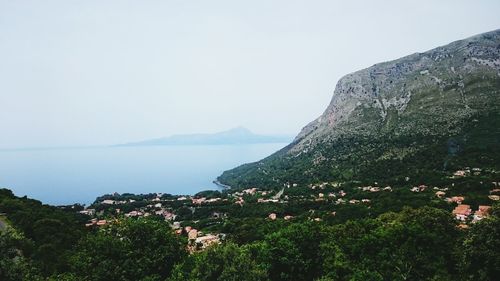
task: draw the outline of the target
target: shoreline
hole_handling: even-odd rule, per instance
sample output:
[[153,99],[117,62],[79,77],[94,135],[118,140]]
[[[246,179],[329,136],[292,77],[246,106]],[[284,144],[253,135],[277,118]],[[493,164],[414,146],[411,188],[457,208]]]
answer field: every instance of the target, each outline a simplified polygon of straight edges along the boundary
[[214,180],[213,183],[219,187],[222,188],[227,189],[231,189],[232,187],[228,185],[224,184],[217,180]]

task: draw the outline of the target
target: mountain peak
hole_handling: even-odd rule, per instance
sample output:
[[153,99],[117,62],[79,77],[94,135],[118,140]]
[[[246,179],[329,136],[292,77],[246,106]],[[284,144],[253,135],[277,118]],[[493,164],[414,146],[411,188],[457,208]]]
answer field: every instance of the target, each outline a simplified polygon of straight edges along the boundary
[[241,126],[237,126],[239,127],[232,128],[224,132],[230,133],[247,134],[253,134],[250,130],[245,127]]
[[246,128],[240,126],[235,128],[220,132],[211,134],[194,134],[174,135],[167,137],[130,143],[124,144],[121,146],[137,146],[160,145],[220,145],[243,144],[274,143],[289,143],[292,138],[288,136],[274,136],[258,135],[253,133]]

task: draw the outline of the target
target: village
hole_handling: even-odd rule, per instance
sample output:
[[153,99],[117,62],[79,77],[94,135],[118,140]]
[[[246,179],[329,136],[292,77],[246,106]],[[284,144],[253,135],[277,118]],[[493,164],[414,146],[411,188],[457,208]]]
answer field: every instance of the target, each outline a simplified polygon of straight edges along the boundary
[[[205,230],[195,227],[202,220],[206,220],[215,225],[225,221],[232,216],[231,210],[238,210],[242,208],[258,209],[260,204],[271,210],[272,206],[283,207],[292,204],[302,204],[327,206],[327,212],[319,212],[310,207],[306,211],[309,220],[319,222],[324,220],[326,216],[335,216],[342,212],[342,206],[349,205],[370,209],[381,198],[390,198],[394,191],[418,198],[425,198],[444,203],[451,211],[457,222],[457,227],[464,228],[488,216],[491,208],[491,204],[479,204],[474,211],[470,204],[465,204],[467,196],[462,194],[454,194],[455,182],[446,187],[430,187],[424,184],[408,187],[381,186],[375,182],[373,185],[355,186],[337,182],[324,182],[305,186],[294,183],[287,183],[278,189],[266,190],[253,187],[241,190],[229,190],[209,192],[204,192],[194,195],[172,195],[160,193],[150,194],[146,196],[136,195],[131,196],[116,194],[103,196],[100,200],[80,212],[90,218],[86,227],[102,227],[121,218],[137,218],[154,216],[160,218],[169,223],[175,233],[186,237],[188,241],[187,247],[192,252],[203,250],[211,245],[221,243],[226,239],[226,234],[212,229]],[[271,211],[262,215],[266,220],[271,221],[282,219],[286,221],[294,220],[299,213]],[[450,178],[455,180],[473,176],[478,176],[482,173],[479,168],[467,169],[455,171]],[[500,182],[491,182],[491,187],[488,191],[487,200],[493,203],[500,200]],[[205,212],[205,216],[196,215],[193,220],[190,215],[198,213]]]

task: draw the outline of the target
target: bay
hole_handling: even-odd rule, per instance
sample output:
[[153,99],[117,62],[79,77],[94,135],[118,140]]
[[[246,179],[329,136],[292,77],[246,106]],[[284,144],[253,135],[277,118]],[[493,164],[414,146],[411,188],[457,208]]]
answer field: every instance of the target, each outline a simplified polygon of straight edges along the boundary
[[224,171],[245,163],[257,161],[284,147],[285,143],[274,143],[270,144],[230,145],[146,146],[78,148],[56,149],[8,150],[0,151],[0,187],[10,188],[17,196],[26,196],[39,200],[44,203],[57,205],[78,203],[89,204],[98,196],[108,193],[145,193],[160,192],[174,194],[193,194],[200,191],[219,188],[211,182]]

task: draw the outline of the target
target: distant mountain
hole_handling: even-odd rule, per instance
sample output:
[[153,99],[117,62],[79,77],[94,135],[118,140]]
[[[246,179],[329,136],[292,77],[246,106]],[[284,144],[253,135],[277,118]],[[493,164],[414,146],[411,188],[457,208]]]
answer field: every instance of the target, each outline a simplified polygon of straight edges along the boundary
[[441,178],[454,169],[466,167],[478,167],[495,171],[500,171],[500,29],[458,41],[423,53],[416,53],[393,61],[376,64],[371,67],[346,75],[337,83],[331,102],[322,115],[304,128],[291,144],[274,154],[258,162],[247,164],[225,172],[217,179],[222,183],[235,187],[254,186],[282,186],[286,182],[306,183],[326,181],[369,181],[392,180],[404,183],[408,181],[418,183],[430,178]]
[[288,143],[293,140],[293,136],[276,136],[260,135],[252,133],[250,130],[242,127],[238,127],[225,131],[212,134],[190,134],[174,135],[167,137],[122,144],[117,146],[146,146],[169,145],[222,145],[245,144],[274,143]]

